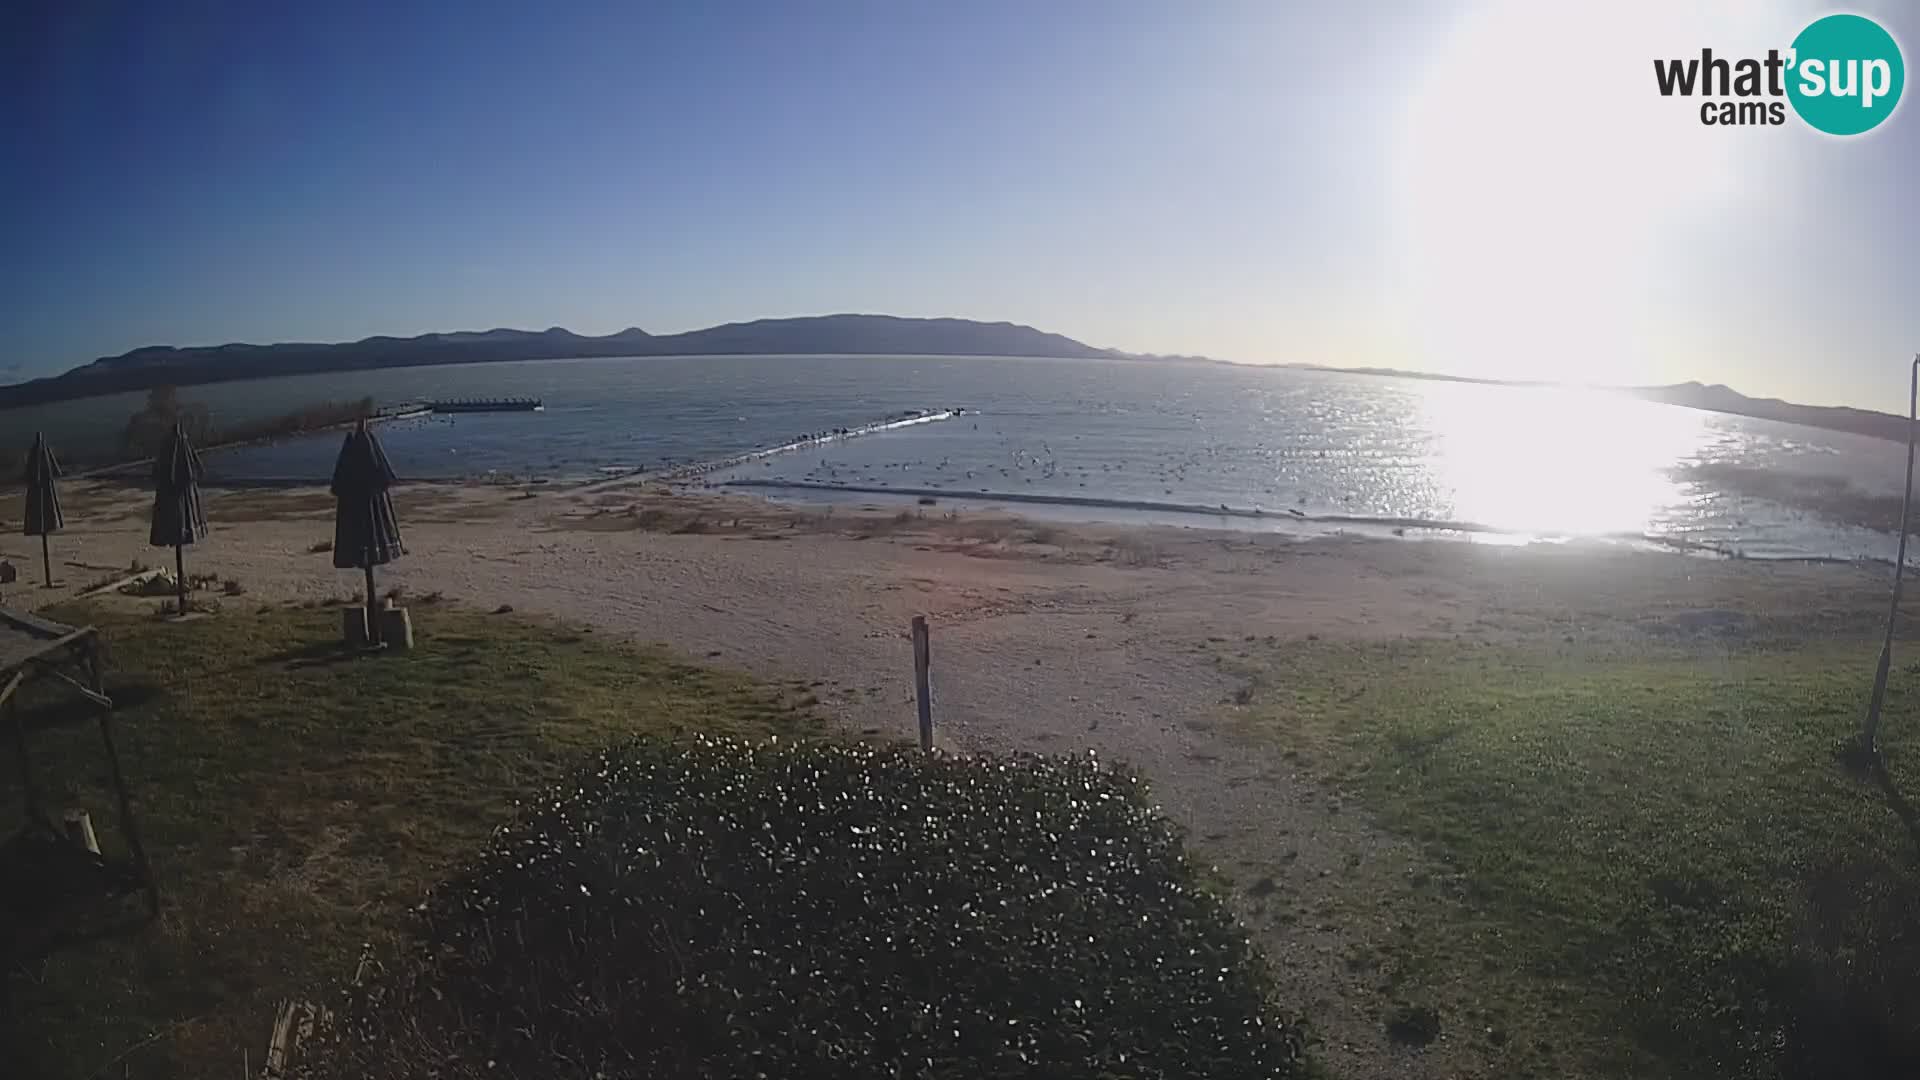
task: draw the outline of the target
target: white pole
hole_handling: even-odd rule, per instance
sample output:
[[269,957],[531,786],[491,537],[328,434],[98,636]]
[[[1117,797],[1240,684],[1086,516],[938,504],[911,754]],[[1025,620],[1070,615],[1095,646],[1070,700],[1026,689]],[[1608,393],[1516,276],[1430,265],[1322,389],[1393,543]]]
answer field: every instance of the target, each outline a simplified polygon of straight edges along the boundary
[[1920,432],[1920,354],[1916,354],[1913,363],[1910,384],[1910,414],[1905,479],[1894,579],[1887,622],[1868,711],[1863,727],[1862,748],[1869,755],[1877,754],[1876,741],[1890,668],[1891,645],[1901,597],[1907,546],[1915,459],[1916,437]]

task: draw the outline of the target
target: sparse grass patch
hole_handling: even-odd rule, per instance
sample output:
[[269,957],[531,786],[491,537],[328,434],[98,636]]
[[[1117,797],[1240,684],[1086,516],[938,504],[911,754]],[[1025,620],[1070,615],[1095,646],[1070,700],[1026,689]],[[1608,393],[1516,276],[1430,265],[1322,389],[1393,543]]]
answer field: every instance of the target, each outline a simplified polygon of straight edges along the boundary
[[1126,566],[1153,566],[1161,563],[1162,555],[1160,547],[1151,540],[1131,534],[1121,534],[1108,541],[1107,558]]
[[1028,542],[1035,544],[1056,546],[1062,543],[1065,535],[1061,529],[1048,525],[1034,524],[1029,527],[1027,538]]
[[633,530],[687,535],[736,530],[741,523],[737,516],[729,523],[724,519],[709,519],[706,513],[697,509],[670,508],[630,503],[617,509],[603,507],[588,515],[563,518],[558,523],[561,527],[598,532],[628,531]]
[[1611,655],[1427,641],[1371,644],[1302,641],[1269,646],[1243,667],[1254,683],[1247,715],[1260,737],[1277,740],[1339,794],[1356,796],[1389,828],[1422,842],[1447,871],[1410,880],[1396,896],[1350,898],[1341,913],[1383,939],[1383,1020],[1409,1036],[1430,1029],[1421,1010],[1431,1008],[1442,1032],[1483,1033],[1508,1075],[1698,1076],[1860,1078],[1920,1074],[1920,841],[1905,800],[1920,798],[1920,676],[1901,668],[1892,686],[1886,746],[1898,798],[1838,768],[1835,752],[1857,725],[1874,646],[1828,641],[1796,649],[1676,647],[1619,650]]
[[472,490],[465,484],[416,483],[399,486],[394,493],[396,512],[403,524],[408,521],[469,522],[494,520],[510,512],[507,504],[523,496],[498,497],[494,484]]
[[166,620],[175,618],[183,614],[211,615],[216,614],[222,609],[218,598],[199,596],[190,593],[186,599],[184,613],[179,598],[161,601],[152,607],[150,617],[155,620]]
[[118,583],[129,575],[123,571],[113,571],[106,574],[95,577],[88,582],[79,590],[83,594],[100,591]]
[[212,520],[225,523],[284,520],[319,517],[332,514],[336,509],[336,499],[324,488],[294,488],[290,489],[248,489],[210,490],[208,512]]

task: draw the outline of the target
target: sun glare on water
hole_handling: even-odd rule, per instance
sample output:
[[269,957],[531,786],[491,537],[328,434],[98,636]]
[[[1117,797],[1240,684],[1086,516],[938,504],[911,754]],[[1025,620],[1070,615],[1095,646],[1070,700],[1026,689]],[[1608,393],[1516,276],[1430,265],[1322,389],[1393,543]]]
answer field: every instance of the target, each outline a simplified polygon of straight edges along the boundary
[[1451,507],[1450,520],[1481,525],[1526,538],[1636,536],[1659,532],[1664,515],[1689,497],[1670,472],[1676,463],[1692,458],[1710,437],[1705,414],[1641,401],[1601,391],[1540,388],[1503,388],[1437,383],[1424,387],[1418,419],[1430,441],[1426,461],[1433,498]]

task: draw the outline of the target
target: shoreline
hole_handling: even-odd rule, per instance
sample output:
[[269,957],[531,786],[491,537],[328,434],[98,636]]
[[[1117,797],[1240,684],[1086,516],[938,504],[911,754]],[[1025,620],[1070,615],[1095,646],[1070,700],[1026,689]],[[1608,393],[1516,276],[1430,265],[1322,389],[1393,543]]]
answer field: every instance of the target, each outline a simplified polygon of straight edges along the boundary
[[[912,499],[919,505],[940,505],[929,500],[999,513],[997,504],[1115,510],[1195,519],[1191,523],[1165,522],[1177,527],[1238,532],[1275,533],[1310,538],[1338,535],[1348,526],[1365,536],[1384,539],[1470,541],[1478,536],[1510,546],[1614,545],[1634,550],[1753,561],[1851,564],[1883,560],[1810,555],[1753,556],[1678,537],[1639,533],[1548,535],[1517,531],[1475,522],[1385,515],[1311,514],[1290,508],[1282,511],[1140,499],[986,491],[971,493],[936,488],[875,486],[797,481],[743,479],[713,483],[710,489],[808,493],[819,495],[849,494]],[[1330,525],[1332,532],[1288,533],[1288,525]],[[1258,529],[1235,528],[1227,521],[1257,521],[1269,527]],[[1091,516],[1075,520],[1125,525],[1136,522]],[[778,501],[777,494],[763,497]]]
[[[1579,516],[1536,519],[1525,513],[1478,519],[1451,516],[1456,510],[1499,515],[1482,503],[1427,499],[1409,502],[1387,495],[1347,497],[1302,485],[1318,501],[1312,506],[1261,505],[1265,497],[1291,503],[1293,494],[1200,480],[1188,491],[1159,498],[1160,485],[1108,482],[1089,470],[1081,489],[1112,494],[1076,493],[1060,484],[962,491],[929,472],[896,474],[911,485],[894,487],[875,465],[839,484],[831,478],[762,478],[760,468],[744,468],[782,454],[811,451],[824,462],[837,442],[970,414],[975,410],[913,408],[862,424],[821,430],[783,443],[639,466],[613,464],[589,470],[591,462],[616,456],[594,453],[522,472],[528,457],[490,443],[480,459],[501,468],[484,471],[440,467],[460,460],[446,454],[423,454],[414,462],[437,475],[412,477],[412,483],[563,488],[596,494],[636,483],[663,483],[683,488],[751,491],[771,499],[846,503],[864,498],[1025,513],[1049,519],[1281,532],[1308,538],[1350,532],[1399,539],[1473,541],[1514,545],[1602,544],[1717,559],[1893,565],[1894,527],[1885,525],[1888,500],[1876,489],[1750,466],[1677,466],[1666,471],[1675,494],[1637,514],[1616,515],[1601,521],[1615,532],[1566,534],[1527,525],[1580,525]],[[310,431],[206,447],[210,487],[292,490],[325,482],[319,459],[326,446],[302,443],[297,454],[245,456],[249,448],[323,436],[344,424]],[[106,466],[76,475],[138,478],[143,462]],[[223,458],[235,467],[282,474],[220,477]],[[406,419],[419,413],[394,410],[376,415],[375,420]],[[433,435],[427,445],[438,450],[446,436]]]
[[[1749,532],[1743,519],[1730,528],[1564,534],[1522,529],[1471,520],[1386,513],[1378,514],[1205,503],[1130,494],[1097,495],[980,489],[971,492],[929,484],[904,486],[765,478],[743,474],[743,466],[867,436],[972,415],[975,409],[954,407],[900,411],[871,422],[810,433],[789,441],[705,458],[637,467],[607,466],[588,472],[520,473],[493,471],[410,478],[408,483],[546,488],[590,495],[645,484],[663,484],[685,493],[740,491],[773,501],[855,503],[863,497],[924,506],[943,504],[992,513],[1030,513],[1050,520],[1282,533],[1308,539],[1355,532],[1368,536],[1411,540],[1478,541],[1514,546],[1602,545],[1704,558],[1773,562],[1893,565],[1892,536],[1856,504],[1876,501],[1863,493],[1850,502],[1818,484],[1819,505],[1806,505],[1792,483],[1758,490],[1750,480],[1728,481],[1714,491],[1773,507],[1760,513],[1775,523],[1804,518],[1818,524],[1812,531],[1776,537],[1763,527]],[[322,477],[279,476],[213,477],[203,483],[208,488],[292,490],[325,483]],[[248,443],[209,448],[208,455],[247,448]],[[412,413],[378,419],[407,419]],[[1920,552],[1909,563],[1920,567]]]
[[[1103,497],[994,492],[969,493],[940,489],[903,488],[752,479],[694,483],[691,479],[723,468],[849,436],[832,434],[710,462],[611,477],[559,477],[477,476],[404,479],[396,489],[497,491],[515,488],[525,497],[538,491],[584,497],[651,489],[682,498],[745,498],[764,505],[805,511],[838,506],[879,514],[901,507],[1035,523],[1051,528],[1082,526],[1116,529],[1164,529],[1242,536],[1276,536],[1295,543],[1349,539],[1404,543],[1476,544],[1509,548],[1644,553],[1719,562],[1892,568],[1893,558],[1800,554],[1753,554],[1681,537],[1639,533],[1545,536],[1476,523],[1405,517],[1307,513]],[[308,477],[213,477],[201,484],[207,492],[261,492],[294,496],[326,493],[327,481]],[[146,495],[143,482],[95,472],[74,477]],[[1117,511],[1117,516],[1083,515],[1041,516],[1049,508]],[[889,501],[891,506],[836,496],[868,496]],[[954,412],[903,421],[917,423],[947,419]],[[1920,551],[1909,557],[1909,567],[1920,568]],[[0,499],[18,491],[0,489]],[[1234,522],[1261,523],[1257,529]]]
[[[1681,566],[1823,567],[1878,571],[1892,566],[1892,560],[1822,556],[1733,556],[1704,544],[1642,536],[1542,538],[1466,523],[1351,515],[1269,514],[1135,500],[938,492],[936,504],[920,504],[918,490],[748,481],[703,485],[668,482],[661,473],[606,480],[477,477],[402,480],[393,490],[397,504],[414,504],[429,525],[456,521],[546,530],[578,528],[590,533],[648,531],[647,514],[682,514],[691,520],[725,520],[809,535],[847,533],[903,539],[918,527],[963,532],[982,524],[991,532],[1023,530],[1049,536],[1113,539],[1148,537],[1182,547],[1336,550],[1353,547],[1532,553],[1551,558],[1648,559],[1665,564],[1669,555],[1693,556],[1672,561]],[[332,498],[323,478],[212,479],[201,486],[210,498],[209,517],[217,536],[224,511],[249,524],[332,520]],[[68,530],[57,537],[92,532],[97,511],[110,508],[109,524],[144,522],[151,500],[144,484],[121,476],[71,478]],[[1081,516],[1051,517],[1029,512],[1055,506],[1164,513],[1170,518]],[[18,487],[0,491],[0,530],[17,523]],[[776,491],[829,497],[805,502],[764,493]],[[1234,528],[1232,521],[1262,521],[1282,528]],[[872,495],[872,501],[836,500],[833,495]],[[1294,532],[1283,527],[1295,523],[1328,529]],[[688,532],[722,532],[713,525]],[[414,519],[403,509],[402,529]]]

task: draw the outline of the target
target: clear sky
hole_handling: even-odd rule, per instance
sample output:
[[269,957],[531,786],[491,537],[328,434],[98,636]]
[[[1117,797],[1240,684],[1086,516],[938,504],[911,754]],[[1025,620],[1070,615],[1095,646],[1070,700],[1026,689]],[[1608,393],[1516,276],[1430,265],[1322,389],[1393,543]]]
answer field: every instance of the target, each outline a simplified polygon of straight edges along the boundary
[[[1510,0],[1426,4],[1075,0],[997,2],[494,4],[29,4],[0,36],[0,192],[7,257],[0,260],[0,382],[47,373],[140,345],[322,339],[501,326],[668,332],[746,318],[852,311],[1012,320],[1130,350],[1612,383],[1703,380],[1815,402],[1903,408],[1906,366],[1920,339],[1920,100],[1865,137],[1836,141],[1799,124],[1722,130],[1700,125],[1695,102],[1657,96],[1653,58],[1782,48],[1827,3],[1565,4]],[[1898,35],[1919,64],[1920,16],[1910,4],[1855,3]]]

